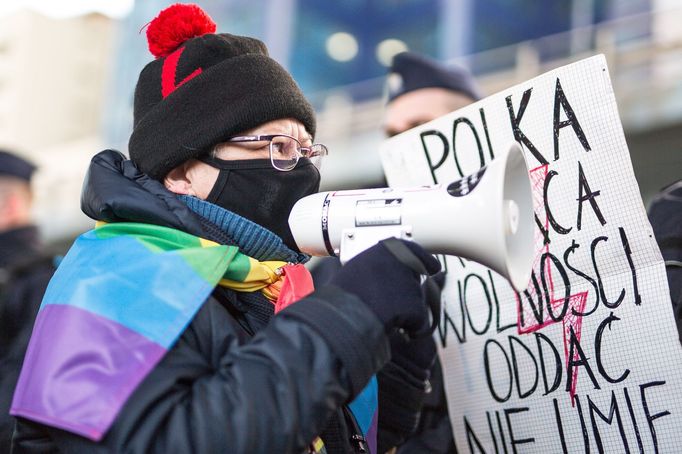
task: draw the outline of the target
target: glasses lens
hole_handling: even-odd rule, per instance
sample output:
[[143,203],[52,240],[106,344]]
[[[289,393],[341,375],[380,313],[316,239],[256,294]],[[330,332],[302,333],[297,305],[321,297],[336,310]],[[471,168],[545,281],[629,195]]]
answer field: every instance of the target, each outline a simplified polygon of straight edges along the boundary
[[308,157],[313,164],[319,169],[321,168],[323,157],[327,155],[328,151],[325,145],[321,144],[313,144],[309,149],[309,154],[305,157]]
[[285,136],[277,136],[272,139],[270,144],[271,160],[272,164],[276,169],[285,171],[293,169],[295,167],[299,157],[300,144],[295,139]]

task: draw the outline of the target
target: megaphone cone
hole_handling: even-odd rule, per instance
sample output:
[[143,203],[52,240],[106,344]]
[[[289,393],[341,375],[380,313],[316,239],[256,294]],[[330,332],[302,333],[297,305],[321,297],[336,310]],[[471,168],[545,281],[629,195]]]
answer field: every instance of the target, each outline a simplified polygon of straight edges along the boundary
[[313,255],[337,255],[344,262],[382,239],[393,236],[414,240],[432,254],[454,255],[473,260],[491,268],[509,280],[514,288],[521,291],[526,288],[531,275],[534,256],[533,202],[528,170],[519,143],[512,143],[508,152],[473,174],[449,184],[408,188],[389,188],[326,192],[315,194],[299,200],[293,208],[289,218],[290,229],[300,250]]

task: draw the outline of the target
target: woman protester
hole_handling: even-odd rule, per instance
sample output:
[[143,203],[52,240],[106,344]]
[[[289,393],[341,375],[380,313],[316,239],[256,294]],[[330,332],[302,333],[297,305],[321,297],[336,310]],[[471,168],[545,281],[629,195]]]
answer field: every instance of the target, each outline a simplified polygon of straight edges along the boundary
[[[82,211],[97,221],[96,228],[80,236],[60,265],[43,299],[10,411],[18,418],[13,440],[14,453],[62,452],[219,453],[385,452],[403,440],[414,428],[435,353],[428,336],[406,343],[398,333],[414,338],[430,323],[417,268],[427,274],[437,272],[440,264],[416,244],[395,240],[376,245],[349,262],[329,285],[312,291],[310,277],[302,264],[309,258],[298,250],[286,221],[295,201],[318,190],[320,176],[316,166],[328,150],[313,142],[316,116],[291,76],[269,56],[263,42],[247,37],[215,33],[215,24],[198,6],[177,4],[163,10],[147,29],[150,50],[156,58],[141,71],[135,92],[134,127],[129,143],[130,160],[110,149],[93,157],[82,191]],[[402,254],[419,265],[410,267],[397,257]]]

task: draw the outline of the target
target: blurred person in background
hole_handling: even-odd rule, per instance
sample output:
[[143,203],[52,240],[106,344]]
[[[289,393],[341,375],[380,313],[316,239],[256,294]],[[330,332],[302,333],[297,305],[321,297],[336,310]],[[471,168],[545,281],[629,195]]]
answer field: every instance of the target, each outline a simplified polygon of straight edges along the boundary
[[[309,258],[298,250],[288,226],[288,215],[295,201],[318,190],[320,176],[316,164],[326,153],[325,146],[313,143],[316,124],[313,109],[289,74],[269,56],[264,43],[249,37],[215,33],[214,22],[196,5],[176,4],[162,11],[147,27],[148,46],[156,58],[141,71],[135,91],[134,128],[129,143],[130,160],[110,149],[94,156],[83,186],[81,205],[85,213],[99,222],[94,230],[79,236],[52,279],[36,321],[11,408],[17,419],[12,452],[245,453],[386,453],[412,430],[428,385],[425,378],[435,357],[435,348],[416,357],[406,340],[402,351],[392,350],[388,339],[399,331],[410,337],[429,340],[433,328],[419,278],[439,271],[439,262],[414,243],[389,239],[356,256],[330,282],[312,293],[312,279],[302,264]],[[377,410],[376,372],[390,379],[391,406]]]
[[670,295],[679,336],[682,343],[682,180],[678,180],[662,189],[651,201],[648,211],[648,217],[653,229],[654,234],[665,263]]
[[35,317],[41,302],[42,296],[53,272],[52,260],[43,249],[37,227],[33,224],[31,212],[32,201],[31,180],[36,166],[12,152],[0,151],[0,452],[9,452],[14,420],[9,414],[11,398],[18,376]]
[[[428,122],[473,103],[481,98],[479,89],[471,73],[462,67],[451,65],[447,66],[426,56],[411,52],[402,52],[394,57],[387,82],[388,97],[383,126],[386,136],[391,137]],[[444,388],[443,373],[440,362],[437,358],[430,372],[430,382],[432,390],[425,399],[418,426],[415,432],[398,450],[399,454],[418,453],[456,453]]]
[[[387,99],[382,127],[386,137],[392,137],[464,107],[480,99],[480,92],[471,73],[462,67],[443,64],[429,57],[413,52],[403,52],[394,56],[386,81]],[[398,453],[455,453],[455,448],[448,413],[440,362],[436,360],[429,373],[432,390],[425,399],[418,427],[411,429],[414,433],[398,448]],[[316,285],[321,285],[332,280],[342,267],[337,258],[320,258],[311,270]],[[412,356],[418,357],[422,355],[428,358],[436,348],[434,341],[430,339],[411,344]],[[379,373],[379,402],[389,400],[392,396],[382,395],[383,375]],[[384,180],[369,187],[386,187],[388,183]],[[394,338],[391,343],[400,345],[401,338]],[[440,275],[438,281],[443,282],[444,276]]]
[[471,104],[482,97],[471,73],[460,66],[446,65],[426,56],[412,52],[402,52],[394,56],[387,78],[387,102],[384,116],[383,129],[386,136],[391,137],[421,125]]

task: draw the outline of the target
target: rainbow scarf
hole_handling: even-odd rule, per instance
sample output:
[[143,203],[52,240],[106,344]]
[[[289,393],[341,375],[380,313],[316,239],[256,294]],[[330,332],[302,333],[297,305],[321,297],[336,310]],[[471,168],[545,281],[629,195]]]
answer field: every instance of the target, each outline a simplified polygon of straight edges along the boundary
[[[282,279],[281,270],[287,263],[279,261],[259,261],[241,253],[238,247],[218,244],[175,229],[140,223],[98,224],[96,228],[78,237],[58,268],[47,289],[38,313],[14,396],[10,413],[98,441],[104,436],[129,397],[175,343],[214,288],[219,284],[240,292],[262,291],[274,304],[280,300],[291,301],[297,298],[282,294],[296,288]],[[367,438],[376,433],[376,382],[373,378],[370,384],[351,406]]]

